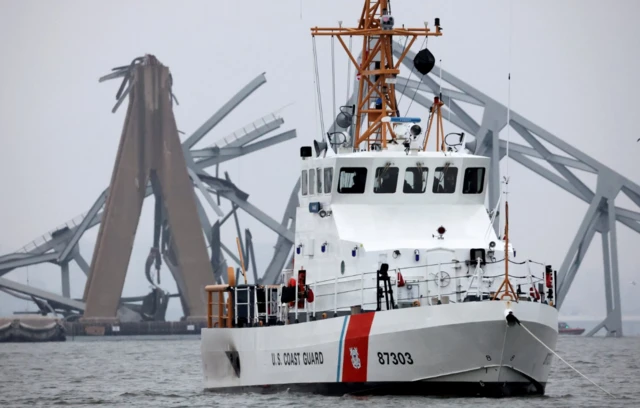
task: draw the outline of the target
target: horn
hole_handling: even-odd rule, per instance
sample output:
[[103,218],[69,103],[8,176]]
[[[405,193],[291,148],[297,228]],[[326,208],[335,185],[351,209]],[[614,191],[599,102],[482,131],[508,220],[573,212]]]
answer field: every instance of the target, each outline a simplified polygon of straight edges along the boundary
[[319,142],[316,140],[314,140],[314,148],[316,152],[316,157],[319,157],[321,153],[327,149],[327,143],[325,142]]

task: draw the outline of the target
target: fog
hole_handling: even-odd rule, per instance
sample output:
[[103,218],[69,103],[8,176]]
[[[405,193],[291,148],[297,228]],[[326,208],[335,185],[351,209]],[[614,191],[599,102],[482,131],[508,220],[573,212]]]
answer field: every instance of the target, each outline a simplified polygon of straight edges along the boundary
[[[311,26],[354,26],[361,12],[361,1],[315,0],[209,2],[129,1],[4,1],[0,1],[0,237],[0,256],[13,251],[87,210],[109,183],[126,109],[111,113],[119,82],[98,83],[99,77],[145,53],[155,54],[173,72],[174,91],[181,105],[173,107],[179,129],[189,135],[244,85],[264,71],[268,82],[230,114],[197,147],[207,146],[270,112],[279,111],[286,122],[278,132],[296,128],[298,138],[221,165],[255,205],[279,222],[298,174],[298,151],[321,135],[315,103]],[[419,27],[439,16],[445,35],[429,39],[428,46],[446,70],[505,105],[509,99],[507,75],[511,73],[510,108],[607,166],[640,184],[638,132],[634,120],[640,104],[634,93],[639,87],[640,56],[634,51],[640,34],[637,18],[640,3],[633,1],[517,1],[510,7],[508,0],[420,1],[392,1],[396,25]],[[509,167],[510,235],[519,255],[560,267],[589,205],[511,160]],[[596,234],[561,312],[603,317],[605,311],[600,236]],[[623,314],[640,315],[640,304],[632,281],[640,282],[634,251],[640,247],[640,236],[618,222],[618,245]],[[142,269],[153,238],[153,200],[146,200],[122,296],[147,294],[149,288]],[[61,294],[59,266],[44,264],[12,271],[4,277]],[[332,121],[331,38],[319,37],[317,41],[324,119],[327,126]],[[277,235],[246,214],[240,214],[242,228],[252,228],[260,270],[267,267]],[[336,41],[335,55],[337,104],[347,97],[347,58]],[[0,292],[0,316],[18,310],[35,310],[35,306]],[[86,277],[73,262],[71,268],[71,296],[82,297]],[[86,233],[79,244],[82,255],[90,263],[98,227]],[[230,222],[223,228],[223,241],[235,249],[235,226]],[[176,320],[183,314],[177,300],[172,300],[166,318]],[[162,288],[175,293],[177,288],[164,267]],[[596,176],[574,171],[594,191]],[[639,208],[620,195],[616,205],[635,211]],[[414,102],[410,113],[427,119],[427,111]],[[526,144],[511,131],[510,141]],[[478,121],[480,113],[469,110]],[[231,204],[222,202],[225,213]]]

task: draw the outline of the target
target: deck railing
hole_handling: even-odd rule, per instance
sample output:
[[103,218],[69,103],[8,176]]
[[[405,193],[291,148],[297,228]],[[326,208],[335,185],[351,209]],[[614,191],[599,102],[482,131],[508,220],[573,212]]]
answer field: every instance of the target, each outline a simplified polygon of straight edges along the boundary
[[[217,327],[231,327],[246,324],[252,326],[257,326],[272,321],[283,320],[282,308],[278,300],[281,293],[281,285],[244,285],[232,286],[225,284],[209,285],[205,287],[207,294],[207,324],[208,328]],[[262,302],[258,301],[259,297],[263,292],[265,300]],[[214,315],[215,306],[217,306],[217,315]],[[264,311],[260,312],[261,306]]]
[[[219,284],[217,285],[207,285],[205,289],[207,293],[207,324],[208,328],[217,327],[232,327],[232,320],[233,318],[230,297],[225,300],[225,294],[227,294],[229,289],[229,285],[223,284]],[[213,315],[214,305],[217,305],[217,312],[216,321],[214,324],[214,313]]]
[[[394,309],[400,303],[409,303],[417,306],[426,300],[426,305],[431,306],[435,304],[454,302],[449,297],[461,295],[462,301],[469,294],[476,296],[478,300],[489,299],[493,297],[494,291],[482,289],[482,283],[505,277],[504,273],[487,275],[484,268],[479,263],[469,265],[462,262],[449,262],[401,268],[389,269],[388,273],[393,286],[394,300]],[[359,275],[340,276],[319,280],[309,283],[309,287],[313,290],[315,299],[311,306],[311,316],[316,316],[316,305],[319,300],[333,297],[333,312],[336,316],[338,311],[347,310],[356,305],[363,309],[367,306],[377,305],[377,301],[365,302],[365,295],[373,293],[375,299],[378,289],[376,278],[378,271],[363,272]],[[544,281],[544,264],[529,260],[522,262],[514,262],[510,260],[510,263],[526,266],[527,270],[525,275],[510,274],[510,280],[514,286],[522,286],[526,289],[516,301],[529,299],[527,291],[538,283]],[[425,282],[427,291],[424,296],[398,298],[398,273],[412,277],[405,280],[405,285],[418,285]],[[360,293],[360,304],[339,304],[338,299],[343,295],[356,292]],[[469,267],[466,275],[456,276],[444,271],[442,267],[451,266]],[[444,291],[441,284],[445,279],[456,283],[453,291]],[[532,270],[532,265],[542,266],[541,277],[535,275]],[[504,259],[486,264],[504,264]],[[353,282],[352,286],[359,286],[344,289],[345,285]],[[416,275],[406,274],[409,270],[416,270]],[[463,280],[468,280],[466,288],[462,288]],[[285,273],[292,274],[293,270],[286,270]],[[373,284],[367,284],[369,280]]]
[[[363,308],[378,304],[377,297],[378,292],[377,271],[363,272],[359,275],[341,276],[314,281],[308,284],[314,293],[314,302],[309,302],[304,298],[303,307],[298,307],[298,290],[295,291],[295,299],[292,307],[281,302],[282,287],[293,277],[294,270],[289,269],[282,272],[283,283],[279,285],[242,285],[238,286],[220,285],[210,285],[205,288],[208,294],[208,327],[231,327],[238,324],[242,309],[246,307],[247,325],[260,325],[273,319],[285,323],[292,312],[296,323],[301,312],[316,319],[317,303],[328,298],[332,300],[324,302],[322,319],[326,317],[325,312],[333,311],[335,317],[339,312],[356,307]],[[413,306],[432,306],[463,301],[469,294],[479,301],[490,300],[494,294],[493,290],[481,287],[487,282],[490,289],[494,279],[503,278],[505,273],[488,275],[480,263],[449,262],[393,269],[389,269],[388,273],[393,287],[394,303],[390,308],[397,308],[401,304]],[[510,263],[526,266],[526,275],[509,274],[513,287],[525,286],[526,290],[521,292],[519,298],[513,301],[529,300],[528,289],[533,288],[537,291],[536,284],[544,281],[544,264],[529,260],[522,262],[515,262],[510,259]],[[426,283],[426,294],[399,299],[399,284],[398,273],[405,275],[405,285],[418,285]],[[339,304],[340,295],[360,292],[359,301],[354,304],[354,297],[348,297],[349,304]],[[467,267],[467,273],[459,276],[443,271],[444,266],[454,266],[455,271],[461,267]],[[456,283],[453,291],[444,291],[442,283],[446,280]],[[532,270],[532,265],[542,266],[542,277],[535,276]],[[264,290],[264,302],[258,302],[258,290]],[[372,295],[376,301],[365,302],[366,295]],[[504,259],[486,263],[490,265],[504,263]],[[238,301],[239,295],[244,291],[244,301]],[[217,321],[212,312],[217,304]],[[463,280],[469,280],[465,288],[461,287]],[[259,312],[260,305],[264,305],[264,312]],[[411,270],[415,270],[416,274],[406,273]],[[369,280],[374,284],[367,284]],[[455,300],[450,299],[455,295]]]

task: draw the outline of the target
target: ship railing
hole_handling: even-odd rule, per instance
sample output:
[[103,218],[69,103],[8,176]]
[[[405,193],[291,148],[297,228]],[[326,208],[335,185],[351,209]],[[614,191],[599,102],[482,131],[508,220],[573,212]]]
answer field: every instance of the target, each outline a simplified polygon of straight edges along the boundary
[[[458,262],[423,265],[418,267],[398,268],[389,271],[389,275],[396,274],[391,279],[394,291],[394,308],[398,307],[399,303],[410,304],[414,306],[420,306],[423,302],[428,306],[473,300],[482,301],[491,299],[496,292],[490,289],[495,280],[504,277],[505,273],[487,274],[480,262],[468,265],[467,273],[463,275],[443,275],[443,266],[450,265],[465,265]],[[311,306],[311,315],[316,318],[316,304],[319,300],[333,297],[332,307],[334,316],[340,311],[347,310],[357,305],[350,303],[349,305],[339,304],[339,298],[343,295],[360,291],[360,309],[373,305],[377,306],[377,302],[365,302],[365,294],[372,294],[377,297],[378,289],[377,283],[370,285],[366,284],[367,278],[377,275],[378,271],[372,272],[363,272],[359,275],[338,276],[308,283],[316,296]],[[512,262],[526,267],[526,273],[510,273],[510,280],[514,287],[535,288],[536,284],[544,281],[544,264],[528,260],[523,262]],[[412,277],[405,280],[405,285],[426,283],[426,294],[422,295],[399,298],[397,274],[405,272],[409,269],[422,269],[420,277]],[[535,276],[531,268],[531,264],[543,266],[542,277]],[[454,290],[444,291],[443,281],[455,282]],[[530,301],[528,294],[524,291],[519,293],[519,300]],[[504,260],[489,262],[492,264],[504,263]],[[486,289],[482,287],[483,283],[488,284]],[[467,280],[466,289],[462,284]],[[431,289],[434,285],[436,290]]]
[[[333,309],[333,314],[359,306],[361,310],[372,305],[378,305],[377,297],[378,291],[377,271],[362,272],[358,275],[339,276],[311,282],[307,285],[314,291],[314,302],[309,302],[304,298],[303,307],[299,307],[298,289],[296,290],[293,308],[281,302],[282,286],[287,284],[294,271],[285,269],[282,274],[284,282],[280,285],[239,285],[231,287],[227,285],[210,285],[206,287],[208,294],[208,327],[231,327],[240,323],[252,325],[260,325],[274,320],[280,322],[288,320],[289,313],[293,312],[297,323],[300,313],[316,318],[318,301],[333,297],[332,302],[325,302],[322,311],[327,312]],[[472,263],[449,262],[393,269],[389,270],[393,290],[395,294],[392,309],[401,306],[430,306],[468,301],[482,301],[492,299],[495,292],[490,290],[494,280],[505,276],[504,272],[488,275],[480,262]],[[512,285],[518,287],[519,297],[516,301],[529,299],[526,292],[522,293],[520,289],[521,284],[535,289],[535,284],[544,281],[544,270],[541,278],[535,276],[531,269],[531,264],[544,266],[544,264],[528,260],[523,262],[509,262],[520,265],[525,265],[527,273],[520,275],[518,270],[509,274]],[[426,294],[399,298],[399,283],[398,274],[405,274],[405,285],[416,285],[426,282]],[[453,273],[443,278],[443,267],[448,265],[467,266],[466,274],[457,275]],[[354,304],[353,297],[348,297],[350,304],[339,303],[344,294],[360,292],[360,301]],[[454,290],[444,291],[443,279],[455,283]],[[217,323],[213,323],[214,305],[218,306]],[[365,302],[366,295],[373,295],[374,302]],[[373,275],[375,284],[366,284]],[[247,318],[246,322],[240,322],[240,316]],[[505,262],[501,260],[488,263],[496,264]],[[487,288],[482,288],[482,282],[488,283]],[[407,271],[412,269],[416,270],[414,275]],[[461,284],[467,279],[466,289]],[[264,300],[260,298],[264,289]],[[436,289],[430,289],[434,284]],[[262,311],[260,305],[264,306]]]
[[[245,325],[256,326],[273,323],[280,321],[281,308],[278,300],[281,292],[281,285],[246,285],[230,286],[226,284],[205,286],[207,294],[207,324],[208,328],[219,327],[236,327]],[[259,300],[264,292],[264,301]],[[217,315],[213,314],[217,306]]]
[[[231,296],[225,296],[229,290],[229,285],[225,284],[218,284],[214,285],[208,285],[204,288],[207,293],[207,328],[220,327],[232,327],[232,321],[233,317],[231,313],[233,309],[231,306]],[[214,306],[217,306],[216,322],[214,324]]]
[[[274,318],[278,318],[278,299],[280,291],[280,285],[257,285],[240,285],[229,288],[233,291],[234,305],[234,323],[238,327],[240,317],[246,317],[246,323],[253,326],[257,326],[266,324]],[[260,302],[260,296],[264,293],[264,301]],[[262,313],[260,310],[262,305]]]

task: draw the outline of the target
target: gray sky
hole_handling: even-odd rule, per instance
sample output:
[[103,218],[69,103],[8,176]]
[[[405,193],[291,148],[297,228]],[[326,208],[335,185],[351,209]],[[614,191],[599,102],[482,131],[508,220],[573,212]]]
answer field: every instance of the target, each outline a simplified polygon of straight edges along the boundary
[[[250,201],[279,221],[298,173],[298,148],[320,134],[314,108],[311,26],[355,25],[363,2],[354,0],[224,1],[147,1],[57,2],[0,0],[0,90],[0,254],[14,251],[45,232],[86,211],[109,182],[126,108],[110,114],[119,82],[98,83],[97,79],[115,66],[126,64],[146,52],[156,55],[174,74],[174,91],[181,104],[174,109],[179,129],[190,134],[233,94],[262,71],[269,81],[232,113],[198,146],[205,146],[260,117],[281,108],[285,123],[281,131],[296,128],[299,138],[224,165],[234,181],[250,195]],[[415,27],[440,16],[445,36],[429,39],[429,48],[450,72],[503,103],[507,102],[507,73],[511,71],[511,109],[640,184],[637,159],[640,152],[634,114],[640,107],[633,91],[639,88],[640,57],[634,52],[640,33],[636,20],[640,7],[637,1],[513,1],[511,60],[509,64],[509,3],[505,0],[393,1],[395,23]],[[513,162],[510,166],[510,223],[512,240],[521,257],[539,259],[559,268],[588,205]],[[597,234],[562,311],[602,316],[604,303],[600,238]],[[640,314],[640,302],[632,298],[631,280],[640,281],[633,251],[640,245],[639,235],[618,223],[620,271],[625,314]],[[145,204],[124,292],[125,296],[148,292],[142,268],[152,239],[152,200]],[[5,276],[49,290],[60,292],[58,267],[40,264]],[[330,38],[317,38],[326,126],[332,118]],[[243,214],[242,227],[250,227],[259,245],[259,266],[266,267],[276,235]],[[336,41],[337,103],[346,99],[346,57]],[[81,297],[86,278],[72,263],[72,296]],[[0,293],[0,316],[26,304]],[[97,227],[81,240],[82,255],[90,263]],[[235,229],[230,223],[224,233],[229,247],[234,247]],[[171,303],[168,318],[178,318],[181,312],[177,301]],[[576,172],[588,186],[595,189],[595,177]],[[426,117],[426,111],[414,103],[410,114]],[[163,287],[175,292],[175,284],[166,278]],[[620,196],[617,205],[636,209]],[[511,141],[522,143],[512,130]]]

